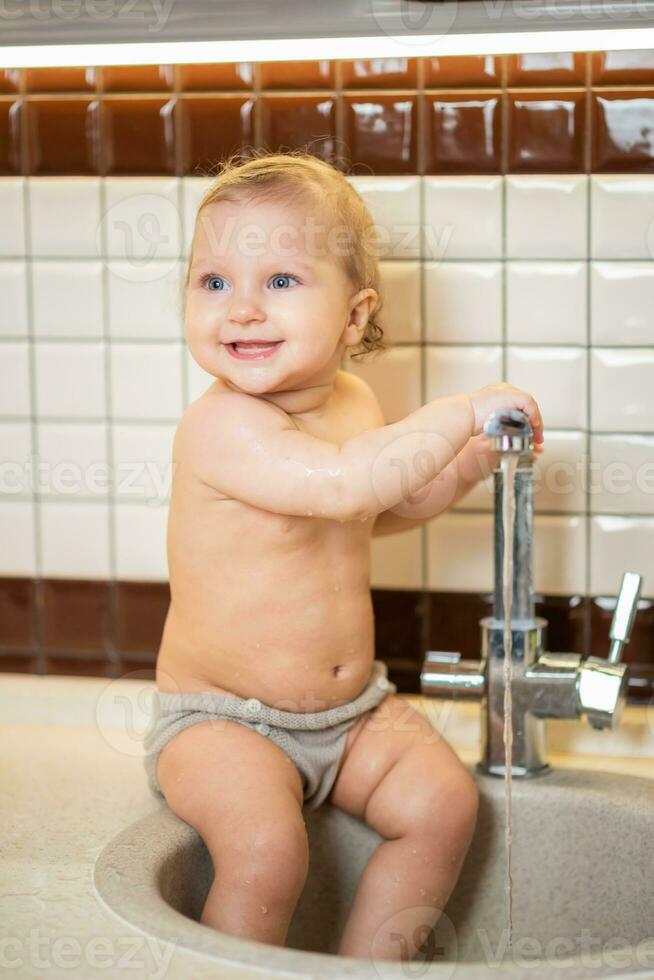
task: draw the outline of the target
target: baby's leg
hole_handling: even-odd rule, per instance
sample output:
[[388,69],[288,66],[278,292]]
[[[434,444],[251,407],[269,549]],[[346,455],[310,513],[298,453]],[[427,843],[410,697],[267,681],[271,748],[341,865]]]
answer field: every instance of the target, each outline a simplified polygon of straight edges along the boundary
[[445,906],[457,880],[474,831],[478,804],[477,786],[451,748],[428,721],[398,696],[390,695],[367,717],[347,753],[328,801],[365,822],[385,838],[372,855],[360,879],[349,918],[339,948],[340,955],[379,960],[409,961],[413,959]]
[[196,723],[175,736],[162,750],[157,764],[157,777],[170,809],[199,832],[211,855],[215,876],[199,921],[232,935],[283,946],[290,922],[307,877],[309,862],[309,849],[302,810],[303,798],[301,778],[296,767],[280,748],[264,736],[231,720]]

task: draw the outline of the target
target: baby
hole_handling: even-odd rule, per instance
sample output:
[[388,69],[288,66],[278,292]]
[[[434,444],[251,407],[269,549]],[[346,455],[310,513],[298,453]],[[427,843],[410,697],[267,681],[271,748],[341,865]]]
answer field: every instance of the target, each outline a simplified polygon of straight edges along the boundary
[[197,830],[212,857],[215,876],[199,921],[227,933],[282,946],[307,875],[309,858],[303,806],[314,809],[326,800],[369,825],[384,839],[363,871],[338,954],[385,961],[412,958],[439,916],[457,880],[475,826],[478,799],[475,782],[443,737],[401,697],[374,654],[374,624],[370,591],[370,536],[393,533],[424,523],[454,503],[498,462],[481,427],[495,409],[520,408],[531,420],[536,451],[542,450],[543,428],[539,407],[530,395],[506,383],[429,402],[399,422],[387,425],[370,385],[340,367],[347,350],[365,353],[383,346],[375,316],[381,305],[372,217],[344,174],[310,155],[255,153],[247,162],[227,161],[199,205],[185,288],[185,334],[192,357],[215,381],[186,411],[175,433],[168,541],[171,600],[157,661],[154,722],[145,739],[147,771],[153,791],[162,794],[173,812]]

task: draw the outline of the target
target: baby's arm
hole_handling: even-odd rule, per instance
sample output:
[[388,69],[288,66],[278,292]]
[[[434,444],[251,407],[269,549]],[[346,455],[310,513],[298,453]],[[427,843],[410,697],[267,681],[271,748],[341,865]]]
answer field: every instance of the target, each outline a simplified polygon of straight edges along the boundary
[[300,431],[282,410],[253,396],[236,392],[216,394],[192,404],[179,424],[184,445],[197,475],[208,484],[237,499],[279,514],[322,517],[341,520],[367,519],[406,501],[433,480],[460,452],[495,407],[521,407],[530,413],[534,427],[542,438],[540,414],[533,397],[508,385],[500,385],[474,393],[446,397],[427,403],[400,421],[358,434],[341,447]]

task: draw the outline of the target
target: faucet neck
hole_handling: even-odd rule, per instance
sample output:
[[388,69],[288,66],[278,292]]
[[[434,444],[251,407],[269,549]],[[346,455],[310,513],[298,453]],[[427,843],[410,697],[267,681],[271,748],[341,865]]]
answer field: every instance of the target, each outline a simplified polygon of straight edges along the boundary
[[[533,621],[534,609],[532,564],[533,526],[533,476],[532,453],[527,451],[521,454],[515,473],[515,501],[513,547],[513,580],[511,621]],[[503,471],[499,466],[494,473],[494,614],[495,620],[504,620],[503,574],[504,531],[502,515]]]

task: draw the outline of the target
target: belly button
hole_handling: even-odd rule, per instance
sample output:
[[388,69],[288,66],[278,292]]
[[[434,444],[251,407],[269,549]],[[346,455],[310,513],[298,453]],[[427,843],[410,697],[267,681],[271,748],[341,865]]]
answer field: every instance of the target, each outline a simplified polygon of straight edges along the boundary
[[342,665],[338,665],[333,668],[334,676],[338,676],[340,672],[344,670],[344,666]]

